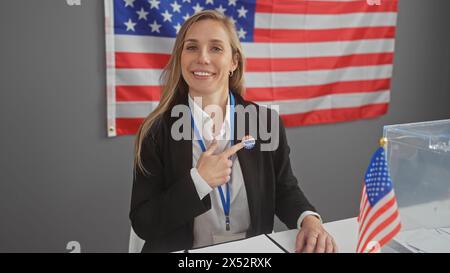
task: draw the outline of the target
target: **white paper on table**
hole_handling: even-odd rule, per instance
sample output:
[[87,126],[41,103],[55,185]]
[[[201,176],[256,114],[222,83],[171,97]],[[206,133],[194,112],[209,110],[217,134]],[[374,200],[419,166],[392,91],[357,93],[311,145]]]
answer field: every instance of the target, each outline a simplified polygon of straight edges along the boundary
[[270,237],[280,245],[287,251],[290,253],[294,253],[295,251],[295,240],[299,230],[295,229],[294,229],[286,231],[269,234],[267,235]]
[[438,230],[442,231],[448,234],[449,236],[450,234],[450,227],[440,227],[442,228],[438,228]]
[[326,223],[324,225],[325,230],[333,237],[338,247],[339,253],[355,253],[357,245],[358,239],[358,228],[359,226],[357,221],[357,217],[350,218]]
[[190,250],[189,249],[189,253],[283,253],[285,252],[272,242],[265,234],[261,235],[242,240],[234,241],[226,243]]
[[407,244],[411,246],[421,250],[427,253],[450,253],[450,237],[448,234],[442,233],[435,229],[425,229],[418,232],[407,241]]
[[423,228],[421,229],[420,229],[404,231],[399,232],[394,238],[393,240],[400,244],[400,245],[413,252],[414,253],[424,252],[421,250],[416,248],[409,245],[408,243],[411,237],[412,239],[416,234],[420,234],[424,228]]
[[[356,217],[327,223],[323,224],[325,229],[334,239],[338,247],[339,252],[344,253],[355,253],[356,251],[358,225]],[[279,244],[286,250],[291,253],[295,252],[296,237],[299,231],[300,230],[294,229],[287,231],[269,234],[268,235]]]
[[397,242],[409,250],[416,253],[420,252],[431,253],[439,253],[441,252],[446,253],[450,252],[450,234],[448,228],[441,228],[433,229],[419,228],[419,229],[404,231],[401,232],[393,239]]

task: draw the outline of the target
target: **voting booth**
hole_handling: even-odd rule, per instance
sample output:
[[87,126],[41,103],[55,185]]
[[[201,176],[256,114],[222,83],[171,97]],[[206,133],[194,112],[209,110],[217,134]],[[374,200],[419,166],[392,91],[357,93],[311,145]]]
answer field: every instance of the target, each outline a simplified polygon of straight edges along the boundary
[[398,204],[402,226],[401,232],[387,246],[384,252],[450,252],[450,120],[445,120],[384,126],[384,136],[387,140],[387,158]]

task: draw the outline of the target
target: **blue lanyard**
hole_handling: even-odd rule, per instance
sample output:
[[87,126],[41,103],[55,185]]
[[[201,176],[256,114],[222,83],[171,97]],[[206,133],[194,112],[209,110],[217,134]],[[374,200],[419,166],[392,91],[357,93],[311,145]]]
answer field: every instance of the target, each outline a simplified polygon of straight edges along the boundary
[[[222,205],[224,210],[226,230],[229,231],[230,229],[230,220],[229,216],[230,212],[230,194],[229,183],[226,183],[226,199],[221,186],[218,187],[220,195]],[[231,91],[229,91],[230,103],[230,138],[231,146],[235,145],[234,144],[234,119],[235,103],[235,99]],[[203,139],[200,135],[196,125],[194,121],[192,111],[191,114],[191,125],[197,138],[198,143],[204,153],[206,149]]]

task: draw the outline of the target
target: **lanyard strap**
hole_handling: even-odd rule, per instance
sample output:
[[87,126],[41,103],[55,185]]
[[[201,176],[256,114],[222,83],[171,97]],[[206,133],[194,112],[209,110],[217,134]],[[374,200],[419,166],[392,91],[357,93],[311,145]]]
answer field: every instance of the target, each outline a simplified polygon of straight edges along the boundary
[[[221,186],[218,187],[218,192],[219,190],[222,205],[224,210],[224,214],[226,219],[226,230],[230,231],[230,221],[229,217],[230,211],[230,192],[229,183],[226,183],[226,199]],[[235,145],[234,144],[234,119],[235,103],[235,99],[231,91],[229,91],[230,103],[230,138],[231,146]],[[191,112],[191,125],[197,138],[198,143],[204,153],[206,151],[206,147],[202,138],[194,121],[192,111]]]

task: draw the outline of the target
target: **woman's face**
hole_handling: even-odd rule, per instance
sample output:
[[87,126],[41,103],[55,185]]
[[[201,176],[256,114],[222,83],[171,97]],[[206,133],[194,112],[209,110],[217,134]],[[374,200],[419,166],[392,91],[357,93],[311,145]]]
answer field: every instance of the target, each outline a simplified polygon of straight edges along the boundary
[[215,92],[219,92],[228,91],[228,83],[230,71],[234,71],[237,66],[237,60],[233,60],[231,47],[229,38],[226,31],[221,23],[210,19],[206,19],[197,22],[192,25],[187,32],[184,42],[181,58],[182,75],[189,87],[189,91],[197,95],[204,95],[211,94]]

